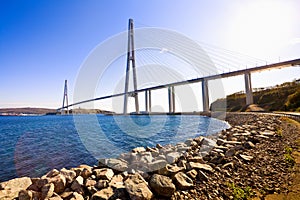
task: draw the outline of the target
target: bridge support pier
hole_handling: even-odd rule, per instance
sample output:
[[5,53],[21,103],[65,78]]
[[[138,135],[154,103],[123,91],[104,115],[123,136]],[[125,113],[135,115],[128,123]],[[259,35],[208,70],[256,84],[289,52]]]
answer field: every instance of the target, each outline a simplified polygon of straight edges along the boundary
[[170,86],[169,88],[168,86],[168,92],[169,108],[169,113],[175,113],[175,91],[174,86]]
[[150,113],[151,111],[151,90],[146,90],[145,93],[145,109],[146,113]]
[[202,94],[203,110],[205,112],[209,112],[209,101],[208,86],[208,80],[204,79],[202,82]]
[[254,104],[253,103],[253,95],[252,91],[251,76],[250,72],[246,72],[244,75],[245,80],[245,84],[246,100],[246,105]]

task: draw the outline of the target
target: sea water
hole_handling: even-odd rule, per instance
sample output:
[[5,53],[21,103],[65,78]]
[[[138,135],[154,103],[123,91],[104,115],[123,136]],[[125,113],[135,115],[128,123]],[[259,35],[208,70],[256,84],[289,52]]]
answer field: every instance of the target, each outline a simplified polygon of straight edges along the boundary
[[53,168],[60,169],[64,167],[69,168],[84,164],[92,165],[97,164],[97,159],[101,158],[116,157],[121,153],[130,151],[133,148],[139,146],[155,146],[158,142],[162,145],[169,144],[176,144],[184,141],[189,138],[193,138],[202,135],[210,135],[228,127],[228,124],[223,121],[202,116],[188,115],[180,115],[176,116],[168,115],[140,115],[120,116],[98,115],[65,115],[55,116],[6,116],[0,117],[0,182],[10,179],[22,176],[36,177],[41,176]]

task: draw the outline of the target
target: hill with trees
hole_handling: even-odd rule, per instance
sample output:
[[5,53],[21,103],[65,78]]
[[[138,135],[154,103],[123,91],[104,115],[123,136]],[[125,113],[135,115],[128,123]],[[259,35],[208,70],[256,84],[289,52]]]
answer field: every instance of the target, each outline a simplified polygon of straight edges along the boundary
[[[300,79],[294,81],[285,83],[271,87],[265,88],[257,88],[253,89],[253,95],[254,103],[266,111],[293,111],[300,112]],[[225,98],[216,100],[211,106],[214,110],[218,110],[218,108],[222,108],[222,105],[226,104],[227,112],[246,111],[248,105],[246,105],[246,96],[244,92],[238,92],[233,94],[229,95]]]

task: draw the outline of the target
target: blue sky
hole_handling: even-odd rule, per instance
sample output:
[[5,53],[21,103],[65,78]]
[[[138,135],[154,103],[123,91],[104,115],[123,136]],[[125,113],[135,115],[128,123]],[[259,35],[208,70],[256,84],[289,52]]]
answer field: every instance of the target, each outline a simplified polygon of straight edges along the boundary
[[[45,107],[58,108],[62,103],[64,79],[68,79],[69,84],[70,98],[81,65],[90,52],[100,43],[112,36],[126,30],[129,18],[133,18],[137,27],[160,27],[170,29],[181,33],[195,40],[249,55],[269,61],[296,59],[300,57],[300,14],[297,10],[300,6],[300,2],[296,0],[269,1],[251,0],[240,1],[236,0],[214,0],[210,1],[198,0],[189,0],[185,1],[175,0],[153,0],[149,1],[131,0],[124,1],[110,0],[105,1],[95,0],[52,0],[39,1],[31,0],[0,0],[0,107]],[[260,87],[277,84],[284,81],[289,81],[300,77],[300,68],[289,70],[253,75],[253,87]],[[243,78],[237,78],[230,80],[224,80],[226,93],[243,90],[243,84],[237,84]]]

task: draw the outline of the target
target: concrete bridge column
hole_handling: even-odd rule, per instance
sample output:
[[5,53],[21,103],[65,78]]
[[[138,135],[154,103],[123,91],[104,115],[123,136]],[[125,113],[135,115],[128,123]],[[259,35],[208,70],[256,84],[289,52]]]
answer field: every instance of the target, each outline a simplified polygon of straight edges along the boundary
[[174,86],[170,87],[172,88],[172,112],[175,113],[175,90]]
[[168,86],[168,92],[169,108],[169,113],[174,113],[175,111],[175,95],[174,86],[170,86],[169,88]]
[[246,100],[246,105],[254,104],[253,103],[253,95],[252,91],[251,76],[250,72],[246,72],[244,75],[245,80],[245,84]]
[[151,90],[146,90],[145,93],[145,111],[148,113],[152,112],[151,111]]
[[148,92],[149,91],[145,90],[145,111],[148,112],[149,111],[148,98]]
[[202,94],[203,110],[205,112],[209,112],[209,101],[208,86],[208,82],[205,78],[202,82]]
[[152,111],[152,107],[151,109],[152,106],[151,99],[151,90],[148,91],[149,96],[148,94],[148,99],[149,113],[153,112]]

